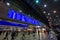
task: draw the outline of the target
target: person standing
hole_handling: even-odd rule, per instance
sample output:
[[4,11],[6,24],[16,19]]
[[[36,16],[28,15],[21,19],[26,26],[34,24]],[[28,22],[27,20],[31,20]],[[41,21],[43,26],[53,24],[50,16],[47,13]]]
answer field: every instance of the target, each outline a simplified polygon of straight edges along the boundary
[[57,40],[56,36],[53,30],[51,29],[50,28],[49,36],[50,40]]

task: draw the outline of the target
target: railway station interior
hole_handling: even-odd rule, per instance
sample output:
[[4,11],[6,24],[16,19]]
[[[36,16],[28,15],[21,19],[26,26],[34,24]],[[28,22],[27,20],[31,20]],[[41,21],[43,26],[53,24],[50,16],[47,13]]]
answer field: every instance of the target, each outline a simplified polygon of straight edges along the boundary
[[0,40],[60,40],[60,0],[0,0]]

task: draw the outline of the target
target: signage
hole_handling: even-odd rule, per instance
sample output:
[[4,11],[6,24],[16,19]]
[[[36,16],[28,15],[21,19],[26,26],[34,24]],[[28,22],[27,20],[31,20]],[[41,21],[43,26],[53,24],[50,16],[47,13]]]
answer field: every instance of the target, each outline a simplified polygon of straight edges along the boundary
[[28,25],[26,24],[19,24],[21,23],[17,24],[19,23],[9,22],[1,20],[0,20],[0,25],[5,26],[9,26],[20,27],[28,27]]
[[17,20],[25,22],[32,24],[39,26],[40,26],[40,22],[27,16],[23,14],[10,9],[8,11],[8,16],[7,17],[11,19]]

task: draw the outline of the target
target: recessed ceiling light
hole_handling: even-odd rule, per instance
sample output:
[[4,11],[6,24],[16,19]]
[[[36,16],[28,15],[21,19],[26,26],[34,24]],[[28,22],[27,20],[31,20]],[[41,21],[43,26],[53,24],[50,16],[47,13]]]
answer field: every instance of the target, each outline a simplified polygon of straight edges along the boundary
[[22,12],[22,10],[19,10],[19,12]]
[[6,5],[9,6],[10,6],[10,3],[7,2]]
[[53,11],[53,13],[56,13],[56,11]]
[[44,15],[46,12],[47,11],[43,11]]
[[47,20],[50,21],[50,19]]
[[50,15],[50,13],[47,14]]
[[39,0],[36,0],[36,3],[39,3]]
[[44,3],[44,7],[47,7],[46,3],[45,5]]

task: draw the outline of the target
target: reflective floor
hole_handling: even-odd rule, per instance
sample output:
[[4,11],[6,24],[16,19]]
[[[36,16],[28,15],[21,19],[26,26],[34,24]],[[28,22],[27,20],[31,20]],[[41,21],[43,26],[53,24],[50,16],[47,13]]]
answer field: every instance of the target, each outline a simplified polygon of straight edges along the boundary
[[16,31],[12,32],[11,31],[7,32],[1,32],[0,30],[0,40],[53,40],[51,39],[50,38],[48,34],[43,32],[39,32],[38,34],[36,33],[29,32],[31,33],[27,32],[20,32]]

